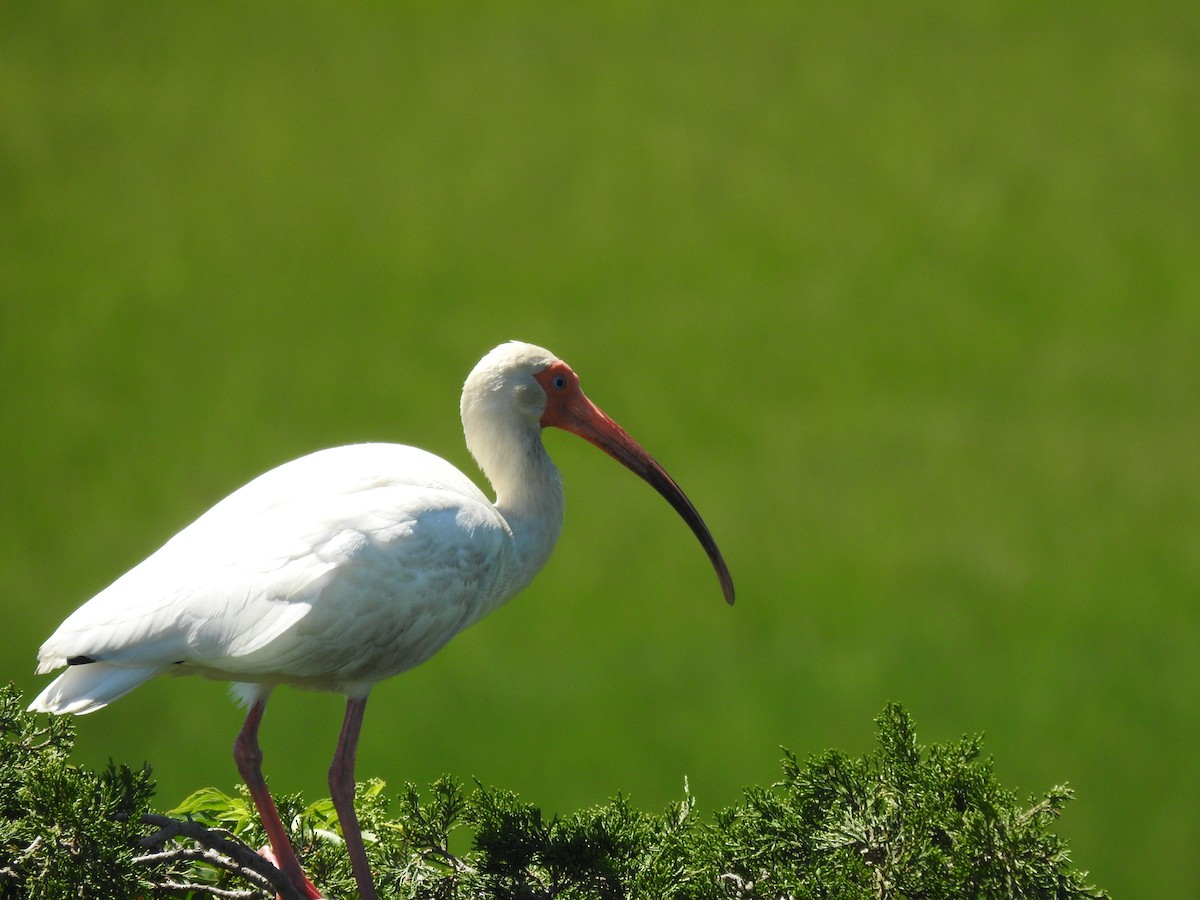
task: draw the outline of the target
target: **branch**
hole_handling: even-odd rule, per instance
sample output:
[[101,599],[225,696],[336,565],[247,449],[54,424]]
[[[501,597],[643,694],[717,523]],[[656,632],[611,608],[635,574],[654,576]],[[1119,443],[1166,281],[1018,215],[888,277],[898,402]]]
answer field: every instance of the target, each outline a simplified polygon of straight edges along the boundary
[[[141,845],[147,849],[161,847],[178,838],[186,838],[207,849],[201,850],[181,847],[148,853],[134,859],[135,863],[146,864],[182,860],[203,860],[249,882],[262,890],[276,892],[282,900],[305,900],[304,895],[279,869],[245,844],[190,820],[181,820],[147,812],[140,818],[143,823],[159,827],[156,832],[141,839]],[[206,891],[216,896],[236,899],[253,896],[244,892],[227,891],[203,885],[180,885],[172,883],[159,886],[177,889]]]
[[219,888],[215,886],[173,881],[154,882],[153,887],[161,889],[189,893],[203,892],[224,900],[261,900],[262,892],[253,888],[241,890]]

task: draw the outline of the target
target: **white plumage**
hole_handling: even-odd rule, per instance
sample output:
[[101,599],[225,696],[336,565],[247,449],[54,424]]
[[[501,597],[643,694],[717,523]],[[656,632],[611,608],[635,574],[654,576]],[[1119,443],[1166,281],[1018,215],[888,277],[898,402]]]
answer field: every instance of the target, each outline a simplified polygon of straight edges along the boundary
[[271,470],[227,497],[67,619],[40,650],[38,672],[52,671],[81,656],[96,662],[72,667],[33,702],[37,709],[83,714],[103,707],[151,676],[170,670],[268,686],[282,682],[350,694],[426,660],[457,632],[515,592],[505,584],[504,556],[513,538],[501,514],[471,482],[445,461],[415,448],[381,443],[326,449]]
[[684,494],[644,450],[587,399],[569,367],[542,348],[515,342],[499,346],[477,364],[464,385],[461,410],[467,445],[497,492],[494,504],[454,466],[420,449],[392,444],[360,444],[320,451],[273,469],[228,496],[66,619],[39,651],[38,673],[68,667],[30,705],[38,711],[83,714],[96,711],[155,675],[192,673],[230,681],[250,710],[234,755],[257,803],[281,869],[308,896],[320,896],[304,876],[284,835],[258,767],[257,728],[269,692],[280,683],[347,694],[347,721],[329,779],[363,898],[375,896],[353,810],[353,754],[366,696],[374,683],[424,662],[461,630],[486,615],[525,587],[547,559],[562,527],[562,483],[540,440],[541,428],[554,425],[581,435],[648,480],[682,514],[706,548],[732,603],[732,581],[711,536]]

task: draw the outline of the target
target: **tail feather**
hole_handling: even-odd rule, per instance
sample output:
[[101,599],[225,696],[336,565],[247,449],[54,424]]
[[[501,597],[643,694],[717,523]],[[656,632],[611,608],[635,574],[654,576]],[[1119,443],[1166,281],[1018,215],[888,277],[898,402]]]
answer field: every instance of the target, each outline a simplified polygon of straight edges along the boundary
[[72,665],[40,693],[29,706],[30,711],[83,715],[100,709],[161,672],[164,667],[125,667],[103,662]]

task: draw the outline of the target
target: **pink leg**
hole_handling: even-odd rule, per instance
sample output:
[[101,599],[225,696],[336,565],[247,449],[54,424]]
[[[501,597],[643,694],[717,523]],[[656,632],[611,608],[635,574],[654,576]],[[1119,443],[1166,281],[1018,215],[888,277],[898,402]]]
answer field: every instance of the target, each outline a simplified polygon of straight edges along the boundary
[[338,745],[329,772],[329,784],[332,801],[337,812],[361,900],[378,900],[370,870],[354,805],[355,791],[354,771],[356,748],[366,703],[366,697],[359,698],[351,697],[347,700],[345,717]]
[[259,700],[253,704],[234,744],[234,758],[239,771],[249,790],[269,839],[276,864],[287,877],[306,897],[319,900],[321,894],[306,877],[291,846],[261,771],[262,753],[258,743],[257,734],[265,707],[265,700]]

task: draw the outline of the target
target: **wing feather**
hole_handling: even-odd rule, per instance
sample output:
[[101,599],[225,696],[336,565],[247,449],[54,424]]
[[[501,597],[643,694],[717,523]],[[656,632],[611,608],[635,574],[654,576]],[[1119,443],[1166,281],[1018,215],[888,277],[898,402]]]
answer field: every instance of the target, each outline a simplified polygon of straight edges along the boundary
[[419,449],[397,445],[363,444],[322,451],[273,469],[227,497],[70,616],[40,650],[39,672],[50,671],[79,656],[109,665],[154,672],[176,663],[207,674],[239,680],[311,680],[316,687],[336,687],[352,680],[375,680],[427,659],[456,631],[491,608],[510,537],[507,525],[476,486],[449,464]]

